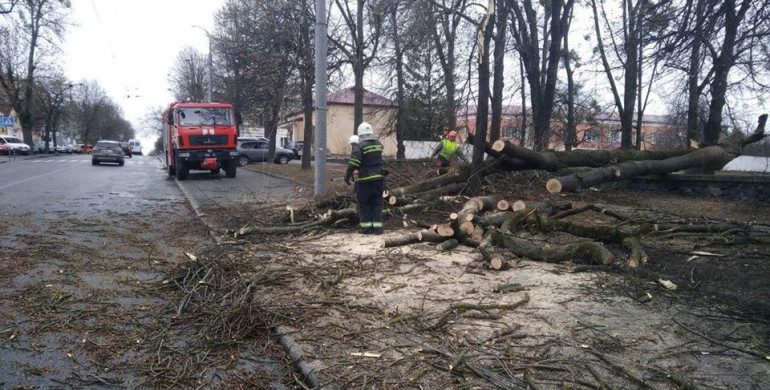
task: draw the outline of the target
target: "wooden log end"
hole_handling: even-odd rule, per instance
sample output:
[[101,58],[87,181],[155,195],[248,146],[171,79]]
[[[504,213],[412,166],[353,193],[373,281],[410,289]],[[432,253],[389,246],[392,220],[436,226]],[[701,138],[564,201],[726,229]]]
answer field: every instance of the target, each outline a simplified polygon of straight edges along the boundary
[[388,204],[392,206],[394,206],[396,205],[398,200],[396,196],[390,196],[388,199]]
[[521,200],[516,200],[511,207],[514,212],[518,211],[523,210],[526,208],[526,204],[525,202]]
[[504,264],[504,259],[500,256],[493,256],[490,260],[488,265],[490,266],[488,267],[494,270],[501,270]]
[[505,148],[505,141],[501,140],[498,140],[494,142],[491,149],[497,152],[502,152]]
[[465,222],[472,222],[477,219],[478,219],[478,215],[474,214],[467,214],[465,218]]
[[382,194],[383,199],[388,199],[390,196],[390,194],[388,190],[384,190]]
[[470,235],[474,233],[475,227],[473,223],[471,222],[466,222],[468,221],[464,222],[460,225],[460,230],[467,235]]
[[445,237],[450,237],[454,236],[455,233],[453,228],[447,225],[442,225],[438,226],[436,231],[440,236]]
[[560,181],[558,179],[552,178],[547,181],[546,185],[546,189],[547,189],[549,193],[554,194],[561,193],[562,189],[562,185]]
[[511,206],[509,202],[505,200],[501,200],[497,202],[497,210],[501,211],[505,211],[510,209]]
[[613,173],[614,177],[619,178],[623,175],[622,174],[620,170],[616,169]]
[[455,212],[454,212],[449,215],[449,219],[453,221],[458,219],[459,214]]

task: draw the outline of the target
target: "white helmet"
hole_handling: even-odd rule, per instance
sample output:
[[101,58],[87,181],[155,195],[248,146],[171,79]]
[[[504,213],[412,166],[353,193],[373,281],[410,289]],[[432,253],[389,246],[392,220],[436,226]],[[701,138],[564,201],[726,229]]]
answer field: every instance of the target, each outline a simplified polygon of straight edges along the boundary
[[349,143],[353,144],[355,143],[359,143],[359,137],[356,135],[352,135],[349,139]]
[[368,123],[366,122],[362,122],[358,127],[358,135],[371,135],[373,134],[373,130],[372,126]]

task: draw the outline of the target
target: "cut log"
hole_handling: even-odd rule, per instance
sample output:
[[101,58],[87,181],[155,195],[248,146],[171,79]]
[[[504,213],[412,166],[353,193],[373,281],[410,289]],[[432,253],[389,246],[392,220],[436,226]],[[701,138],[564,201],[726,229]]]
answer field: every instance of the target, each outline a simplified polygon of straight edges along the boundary
[[499,254],[494,254],[488,263],[488,267],[494,270],[506,270],[510,268],[510,267],[507,261],[503,256]]
[[437,244],[437,249],[441,250],[442,251],[446,251],[451,250],[455,248],[459,245],[459,243],[457,239],[450,239],[445,241],[444,241],[438,245]]
[[[540,169],[553,171],[567,167],[599,167],[620,162],[633,161],[660,160],[683,155],[688,151],[648,151],[626,150],[576,150],[560,152],[553,151],[539,152],[515,145],[507,141],[499,140],[493,144],[492,149],[510,158],[527,163],[529,167],[524,169]],[[501,168],[506,169],[505,164],[501,164]],[[514,166],[513,169],[522,169]]]
[[451,226],[447,225],[439,225],[436,231],[440,236],[445,237],[452,237],[456,234],[454,230]]
[[479,215],[470,215],[468,216],[470,220],[467,222],[472,222],[475,224],[486,226],[491,226],[498,227],[512,216],[514,212],[508,211],[495,212],[497,213],[488,214],[483,216]]
[[518,211],[523,210],[526,208],[526,204],[525,202],[521,200],[518,200],[514,202],[512,206],[512,210],[515,212]]
[[500,238],[503,242],[505,247],[511,251],[515,255],[528,258],[532,260],[548,262],[563,262],[570,261],[579,263],[586,262],[592,264],[608,264],[612,262],[615,257],[604,246],[598,243],[587,241],[560,246],[554,246],[546,248],[539,244],[507,234],[500,234]]
[[428,191],[440,187],[464,181],[465,177],[458,174],[449,174],[420,182],[411,186],[395,188],[389,190],[389,195],[398,196],[402,196],[407,194],[411,194]]
[[642,175],[652,174],[659,175],[695,168],[705,171],[711,171],[720,169],[726,164],[740,154],[741,147],[751,140],[758,140],[763,138],[767,115],[760,116],[757,128],[751,136],[746,138],[739,132],[735,132],[720,145],[707,147],[693,151],[683,155],[659,160],[631,161],[600,168],[592,169],[582,173],[551,179],[546,183],[546,188],[550,193],[575,192],[588,187],[616,180],[623,180]]
[[428,242],[439,243],[447,240],[447,238],[433,231],[427,230],[421,230],[418,234],[419,242]]
[[503,199],[504,200],[500,200],[497,204],[497,210],[500,211],[504,211],[509,210],[511,206],[509,202],[508,201]]
[[469,202],[477,202],[479,212],[492,210],[497,208],[498,202],[502,200],[501,195],[497,194],[492,195],[472,198]]
[[382,194],[383,199],[388,199],[390,196],[390,194],[388,190],[384,190]]
[[471,222],[464,222],[460,224],[460,229],[464,234],[469,235],[473,234],[475,227],[473,223]]

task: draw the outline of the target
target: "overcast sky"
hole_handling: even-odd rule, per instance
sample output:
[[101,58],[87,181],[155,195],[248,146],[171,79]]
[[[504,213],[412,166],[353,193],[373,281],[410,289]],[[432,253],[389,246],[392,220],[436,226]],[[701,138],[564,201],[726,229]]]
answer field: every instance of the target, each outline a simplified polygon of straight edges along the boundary
[[[70,23],[63,46],[64,66],[67,77],[76,82],[83,80],[96,80],[107,93],[124,111],[124,117],[136,126],[143,115],[152,107],[168,105],[174,98],[169,91],[168,74],[179,51],[186,45],[193,46],[202,53],[208,53],[208,40],[204,31],[191,26],[197,25],[212,31],[214,14],[224,5],[224,0],[72,0]],[[148,146],[149,140],[142,143]]]

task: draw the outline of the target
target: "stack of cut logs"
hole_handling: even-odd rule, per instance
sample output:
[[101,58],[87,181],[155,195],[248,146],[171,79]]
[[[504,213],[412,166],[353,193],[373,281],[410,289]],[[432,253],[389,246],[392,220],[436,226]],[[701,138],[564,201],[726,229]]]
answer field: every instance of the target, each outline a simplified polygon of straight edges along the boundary
[[519,238],[512,234],[518,227],[527,224],[537,224],[571,205],[554,205],[548,202],[540,202],[529,206],[521,201],[510,203],[498,195],[470,198],[458,212],[450,214],[450,221],[444,224],[434,225],[427,229],[392,238],[385,239],[385,247],[393,247],[423,242],[437,243],[438,250],[450,250],[462,244],[479,249],[489,269],[499,270],[508,268],[506,257],[498,250],[505,250],[516,256],[547,262],[559,262],[573,260],[587,261],[592,263],[609,264],[613,259],[613,255],[601,244],[589,241],[580,241],[573,244],[545,247],[539,243]]

